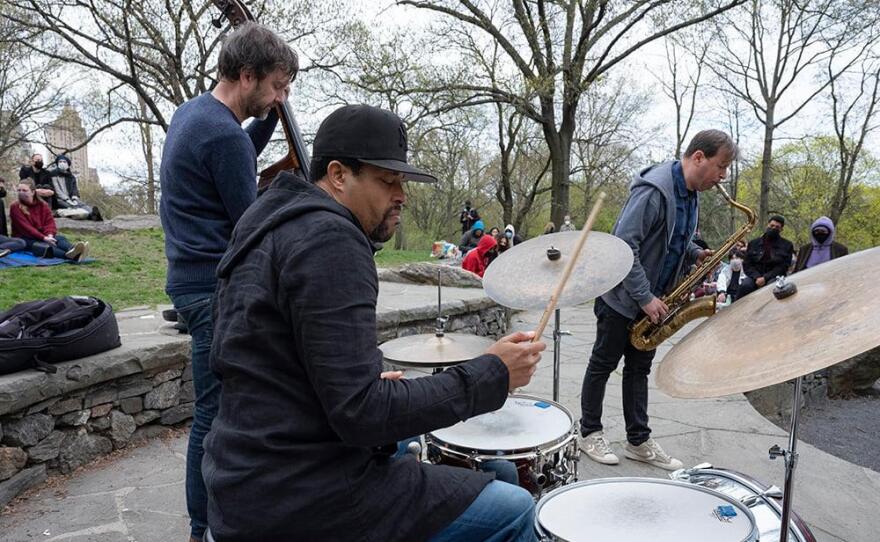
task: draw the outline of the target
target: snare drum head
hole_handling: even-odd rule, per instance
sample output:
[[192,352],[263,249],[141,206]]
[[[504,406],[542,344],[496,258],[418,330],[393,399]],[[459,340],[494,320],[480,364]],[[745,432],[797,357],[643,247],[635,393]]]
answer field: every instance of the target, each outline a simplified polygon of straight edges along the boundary
[[[552,492],[540,500],[536,513],[536,522],[543,533],[568,542],[590,541],[639,542],[649,540],[653,542],[749,542],[757,540],[757,533],[751,513],[740,503],[722,494],[686,483],[658,479],[640,478],[618,478],[593,480],[569,485]],[[722,519],[715,511],[722,506],[733,506],[734,516]]]
[[433,432],[430,436],[451,446],[470,451],[476,451],[491,454],[501,451],[526,450],[540,447],[567,437],[571,432],[573,420],[570,414],[562,407],[551,402],[534,397],[519,395],[511,395],[499,410],[478,416],[450,427]]

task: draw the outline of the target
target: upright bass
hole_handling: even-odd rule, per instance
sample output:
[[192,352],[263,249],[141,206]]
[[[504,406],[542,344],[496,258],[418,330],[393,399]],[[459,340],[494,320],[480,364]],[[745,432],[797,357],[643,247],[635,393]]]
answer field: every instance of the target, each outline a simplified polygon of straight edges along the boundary
[[[284,131],[285,137],[288,147],[287,153],[283,158],[260,172],[258,186],[262,190],[282,171],[299,170],[305,178],[309,180],[310,157],[306,145],[288,102],[286,101],[275,108]],[[244,2],[239,0],[212,0],[213,4],[222,12],[222,16],[235,28],[246,21],[256,21],[254,16]],[[222,28],[222,18],[213,19],[214,26]]]

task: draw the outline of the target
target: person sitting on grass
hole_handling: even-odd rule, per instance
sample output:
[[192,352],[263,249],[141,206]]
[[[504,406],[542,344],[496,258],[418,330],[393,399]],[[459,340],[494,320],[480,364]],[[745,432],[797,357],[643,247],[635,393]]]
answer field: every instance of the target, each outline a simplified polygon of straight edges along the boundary
[[18,186],[18,200],[10,204],[10,218],[12,235],[21,239],[25,242],[27,248],[37,257],[48,257],[63,258],[80,262],[88,256],[89,248],[88,242],[77,242],[72,244],[64,237],[57,234],[57,227],[48,204],[43,201],[37,196],[34,182],[30,179],[22,179]]

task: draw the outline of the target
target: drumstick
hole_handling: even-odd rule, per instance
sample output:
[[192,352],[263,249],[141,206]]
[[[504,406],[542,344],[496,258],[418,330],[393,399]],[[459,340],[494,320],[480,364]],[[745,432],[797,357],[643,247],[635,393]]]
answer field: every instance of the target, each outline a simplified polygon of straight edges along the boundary
[[577,260],[598,213],[606,196],[605,192],[600,192],[577,241],[572,252],[561,277],[553,293],[536,330],[532,342],[536,342],[540,340],[544,330],[549,321],[551,315],[556,308],[558,301]]

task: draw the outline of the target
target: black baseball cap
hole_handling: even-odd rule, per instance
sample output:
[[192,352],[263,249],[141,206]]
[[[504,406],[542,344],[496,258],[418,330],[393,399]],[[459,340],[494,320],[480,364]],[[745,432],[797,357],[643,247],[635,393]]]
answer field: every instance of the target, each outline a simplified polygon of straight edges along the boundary
[[407,153],[408,149],[406,127],[400,118],[390,111],[367,105],[346,105],[332,112],[320,125],[313,144],[313,155],[314,159],[343,158],[356,159],[361,162],[394,171],[403,173],[406,179],[419,182],[437,182],[437,177],[407,163]]

